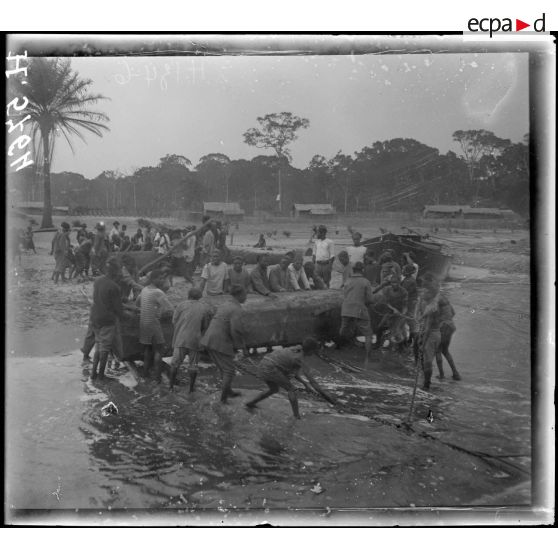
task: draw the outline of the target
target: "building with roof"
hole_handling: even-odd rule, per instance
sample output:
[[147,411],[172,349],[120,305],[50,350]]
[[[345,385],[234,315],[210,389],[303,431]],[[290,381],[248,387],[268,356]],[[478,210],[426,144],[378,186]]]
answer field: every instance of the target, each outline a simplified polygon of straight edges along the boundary
[[515,213],[508,209],[473,207],[458,205],[426,205],[423,210],[423,218],[464,219],[508,219],[518,217]]
[[244,210],[242,210],[237,202],[203,202],[203,213],[211,218],[233,222],[241,221],[244,217]]
[[[43,213],[44,205],[44,201],[23,201],[15,204],[16,209],[27,214],[34,215],[38,215]],[[69,211],[69,206],[52,206],[52,215],[68,215]]]
[[294,203],[292,211],[293,217],[297,218],[304,217],[309,217],[326,218],[331,217],[336,215],[336,211],[334,207],[330,204],[300,204]]

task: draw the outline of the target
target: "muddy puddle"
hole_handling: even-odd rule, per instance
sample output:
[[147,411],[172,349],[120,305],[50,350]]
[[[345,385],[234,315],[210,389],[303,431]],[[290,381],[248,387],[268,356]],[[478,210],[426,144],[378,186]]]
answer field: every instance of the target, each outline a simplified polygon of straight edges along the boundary
[[[464,381],[454,382],[446,364],[446,380],[437,380],[435,371],[431,392],[418,390],[411,432],[401,426],[408,413],[414,381],[414,365],[409,357],[378,350],[370,372],[361,368],[359,347],[342,352],[326,348],[322,358],[311,359],[316,379],[340,400],[336,406],[300,391],[301,421],[294,420],[283,392],[264,401],[253,414],[246,411],[243,404],[265,386],[252,376],[242,375],[235,380],[243,395],[224,406],[219,403],[219,379],[213,367],[205,366],[199,376],[196,394],[188,395],[184,386],[170,394],[165,382],[159,386],[128,369],[110,371],[106,381],[93,383],[80,363],[81,353],[74,349],[51,356],[12,356],[7,363],[7,500],[9,509],[230,509],[292,509],[320,507],[428,506],[464,505],[488,498],[497,503],[500,492],[516,504],[528,504],[528,490],[515,493],[513,488],[530,480],[530,392],[528,287],[523,285],[474,286],[451,283],[446,287],[456,309],[457,332],[451,349]],[[119,409],[118,415],[103,416],[101,409],[111,400]]]

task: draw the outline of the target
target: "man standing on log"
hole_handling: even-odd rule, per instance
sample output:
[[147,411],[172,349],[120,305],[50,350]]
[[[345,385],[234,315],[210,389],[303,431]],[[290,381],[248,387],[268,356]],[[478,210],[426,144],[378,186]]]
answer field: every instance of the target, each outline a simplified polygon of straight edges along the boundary
[[335,256],[335,249],[333,241],[327,238],[326,239],[327,229],[324,225],[320,225],[317,230],[317,237],[314,241],[313,258],[316,265],[316,274],[321,278],[329,289],[331,277],[331,272],[332,266]]
[[356,262],[360,261],[360,262],[364,263],[364,257],[366,253],[367,249],[366,247],[361,245],[362,236],[360,232],[353,232],[352,234],[353,246],[347,247],[346,251],[349,257],[349,262],[352,268]]
[[231,289],[232,300],[220,306],[200,342],[201,346],[206,348],[212,360],[221,373],[223,378],[221,402],[226,404],[228,398],[240,395],[240,393],[232,390],[232,382],[235,375],[235,367],[234,360],[235,348],[241,348],[246,351],[242,321],[242,310],[241,306],[246,300],[246,291],[241,287],[234,285]]
[[216,244],[216,226],[213,222],[203,236],[201,244],[201,265],[202,267],[210,262],[212,254],[215,248]]
[[370,317],[368,309],[368,305],[372,303],[374,299],[371,284],[363,275],[364,266],[362,262],[358,262],[354,265],[353,274],[347,281],[344,287],[344,298],[341,311],[342,322],[339,334],[341,338],[346,339],[353,337],[355,329],[365,337],[365,355],[364,368],[368,369],[368,361],[371,348],[372,331],[370,324]]

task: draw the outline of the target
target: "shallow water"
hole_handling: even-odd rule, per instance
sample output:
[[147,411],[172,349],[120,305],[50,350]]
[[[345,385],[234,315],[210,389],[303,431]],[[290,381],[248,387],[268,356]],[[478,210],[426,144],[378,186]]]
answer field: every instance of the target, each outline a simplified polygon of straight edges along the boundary
[[[168,508],[217,504],[229,490],[277,485],[274,505],[288,506],[319,479],[361,459],[371,459],[369,469],[379,475],[400,468],[405,458],[413,472],[423,444],[414,446],[419,454],[409,454],[409,435],[393,428],[407,418],[414,380],[414,368],[410,360],[387,351],[379,352],[370,372],[360,369],[361,350],[342,353],[328,348],[325,361],[312,358],[316,379],[340,400],[336,408],[315,397],[300,392],[301,421],[294,420],[284,393],[265,400],[253,414],[245,411],[242,404],[264,386],[250,375],[236,380],[244,395],[223,407],[219,402],[219,380],[213,367],[205,367],[199,375],[196,394],[186,395],[184,386],[171,394],[165,384],[158,386],[129,370],[111,371],[106,381],[93,383],[79,364],[81,354],[75,350],[49,357],[10,357],[7,375],[7,501],[10,508]],[[434,380],[431,392],[417,391],[414,430],[442,442],[423,451],[444,451],[448,445],[474,453],[503,456],[504,472],[490,472],[493,479],[510,477],[509,466],[528,475],[530,446],[530,392],[528,318],[528,290],[524,285],[470,287],[452,283],[449,292],[457,312],[457,332],[451,349],[464,381]],[[120,414],[103,417],[100,409],[111,400],[117,405]],[[248,506],[254,504],[249,498],[237,502]],[[435,420],[430,423],[425,418],[430,410]],[[394,500],[404,506],[406,500]]]

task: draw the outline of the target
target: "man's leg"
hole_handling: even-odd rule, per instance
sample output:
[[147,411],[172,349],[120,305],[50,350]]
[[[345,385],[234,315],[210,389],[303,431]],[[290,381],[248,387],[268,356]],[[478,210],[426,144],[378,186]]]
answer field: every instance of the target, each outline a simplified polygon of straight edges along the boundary
[[109,354],[109,351],[105,350],[104,350],[100,352],[99,365],[99,379],[104,379],[104,375],[106,367]]
[[354,334],[354,320],[351,318],[346,316],[342,316],[342,320],[341,325],[339,332],[339,336],[341,337],[343,344],[346,344],[349,340],[353,338]]
[[365,336],[365,352],[364,367],[366,371],[369,366],[369,357],[371,352],[372,342],[372,332],[369,319],[359,319],[358,324],[359,329],[361,334]]
[[110,325],[101,327],[98,332],[99,344],[99,350],[100,354],[99,361],[99,379],[103,379],[109,355],[113,346],[116,334],[116,325]]
[[189,363],[188,367],[189,379],[189,393],[194,393],[195,382],[197,377],[198,371],[199,351],[189,350]]
[[88,327],[84,341],[81,351],[83,354],[83,363],[86,363],[90,361],[90,355],[89,357],[91,351],[95,345],[95,336],[91,320],[88,321]]
[[[443,325],[441,332],[441,336],[440,351],[446,359],[452,371],[452,375],[453,379],[457,381],[461,380],[461,377],[456,367],[452,356],[449,351],[449,347],[451,342],[452,337],[455,331],[455,325],[453,328],[447,325]],[[440,361],[442,359],[440,354]]]
[[[247,402],[245,406],[250,409],[255,407],[258,403],[271,396],[279,391],[279,386],[273,382],[265,382],[268,386],[268,390],[261,393],[253,399],[251,401]],[[293,411],[294,413],[294,408]]]
[[440,345],[440,347],[436,353],[435,357],[436,361],[436,363],[439,373],[438,377],[441,379],[445,378],[443,367],[443,363],[442,354],[441,349],[442,351],[442,345]]
[[422,355],[423,362],[424,382],[423,389],[428,390],[431,384],[432,368],[433,361],[440,344],[440,335],[439,331],[431,331],[424,343]]
[[293,412],[294,416],[297,420],[301,418],[299,412],[298,403],[298,399],[296,393],[297,392],[293,389],[289,391],[288,392],[288,396]]
[[173,347],[173,354],[171,362],[169,378],[169,385],[171,392],[174,386],[177,382],[178,370],[184,359],[185,353],[185,349],[181,347]]
[[161,384],[161,367],[163,344],[153,344],[153,376],[157,384]]
[[144,345],[144,364],[143,368],[144,374],[145,376],[149,376],[152,365],[152,348],[151,344],[148,344]]
[[95,349],[92,368],[91,375],[91,379],[95,379],[97,378],[97,374],[100,358],[100,354],[99,345],[97,344],[96,343],[95,348]]
[[223,382],[221,398],[221,403],[226,403],[228,398],[228,397],[240,395],[240,392],[236,392],[232,390],[232,383],[235,373],[234,360],[234,356],[222,353],[218,351],[208,350],[211,358],[221,373],[223,378]]

